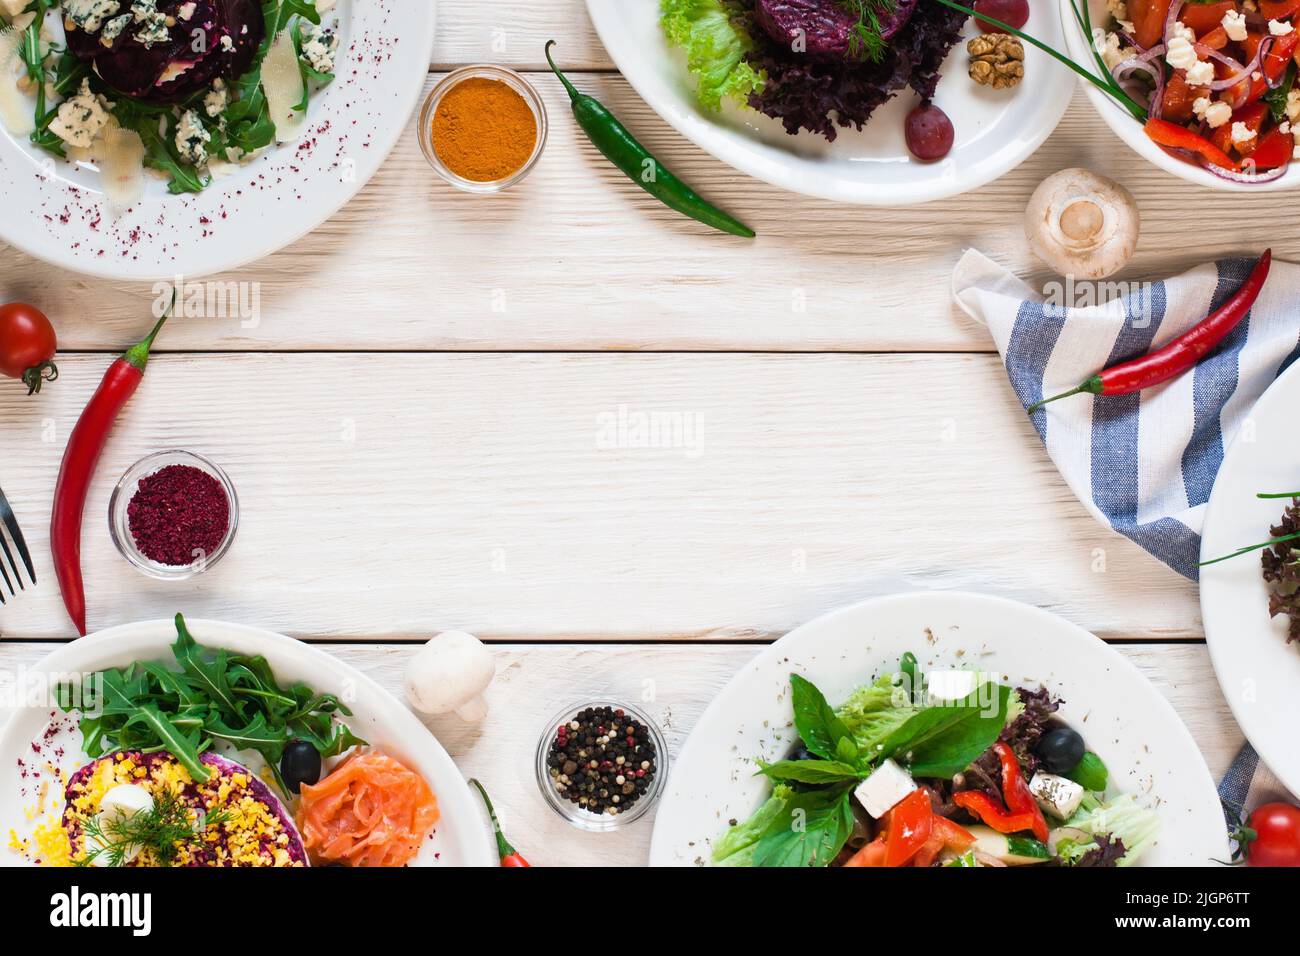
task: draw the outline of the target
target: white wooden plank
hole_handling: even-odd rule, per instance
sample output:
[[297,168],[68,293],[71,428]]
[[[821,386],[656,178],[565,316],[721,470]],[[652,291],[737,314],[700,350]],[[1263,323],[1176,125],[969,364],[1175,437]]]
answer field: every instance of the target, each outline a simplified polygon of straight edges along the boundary
[[[449,67],[485,62],[507,65],[519,70],[545,68],[543,49],[547,39],[557,40],[554,56],[562,68],[568,70],[613,69],[613,64],[592,27],[583,0],[546,0],[542,2],[516,3],[505,0],[438,0],[438,16],[434,56],[434,66]],[[436,2],[432,0],[412,0],[416,2]]]
[[[1201,636],[1195,588],[1133,545],[1098,526],[1070,494],[1017,406],[996,357],[869,355],[208,355],[158,356],[105,451],[87,510],[84,550],[91,628],[175,613],[250,621],[306,637],[411,636],[455,626],[496,637],[768,636],[853,600],[910,587],[991,590],[1050,608],[1108,638],[1164,639]],[[105,527],[110,489],[131,463],[149,453],[178,445],[207,454],[228,469],[244,510],[238,540],[227,560],[191,584],[145,580],[115,554]],[[0,629],[12,638],[61,638],[70,634],[51,571],[46,532],[51,493],[67,434],[109,360],[104,356],[66,358],[61,379],[31,401],[12,383],[0,392],[1,480],[36,554],[41,585],[0,610]]]
[[[646,705],[662,723],[674,758],[702,712],[725,682],[759,650],[755,646],[679,645],[509,645],[496,647],[499,675],[489,691],[490,712],[484,724],[468,726],[454,717],[425,720],[468,776],[478,776],[490,790],[508,836],[533,864],[552,866],[643,866],[647,860],[653,813],[619,833],[584,834],[566,824],[545,805],[536,785],[531,759],[544,724],[557,708],[601,695],[640,700],[644,686],[654,686],[657,699]],[[1216,779],[1226,770],[1242,739],[1219,692],[1203,645],[1119,646],[1173,704],[1198,743]],[[328,649],[363,671],[400,696],[403,670],[413,648],[399,645],[334,645]],[[31,665],[51,649],[49,644],[0,644],[0,674]]]
[[[557,84],[548,76],[534,76],[546,96],[553,122],[547,154],[528,180],[507,194],[488,199],[460,193],[433,177],[410,130],[377,178],[353,202],[310,237],[229,279],[258,284],[261,321],[251,329],[238,315],[170,328],[159,344],[161,349],[422,349],[509,350],[531,349],[991,350],[987,332],[953,308],[949,291],[951,270],[964,247],[978,246],[1041,287],[1050,277],[1028,254],[1021,223],[1025,202],[1042,177],[1068,165],[1084,165],[1117,177],[1133,190],[1142,210],[1144,231],[1133,265],[1118,278],[1157,278],[1219,256],[1257,251],[1265,235],[1279,258],[1300,258],[1300,232],[1292,228],[1287,204],[1204,190],[1168,176],[1142,161],[1106,129],[1081,95],[1049,143],[1019,169],[966,197],[893,211],[847,206],[799,197],[740,175],[685,141],[652,114],[621,77],[581,76],[582,86],[605,99],[641,138],[701,193],[751,223],[761,235],[752,243],[716,234],[661,207],[608,165],[576,130]],[[10,248],[0,255],[0,300],[32,300],[55,320],[65,349],[118,349],[136,336],[155,294],[147,286],[88,280],[41,265]],[[1219,223],[1215,229],[1188,229],[1186,209],[1195,209],[1198,221]]]

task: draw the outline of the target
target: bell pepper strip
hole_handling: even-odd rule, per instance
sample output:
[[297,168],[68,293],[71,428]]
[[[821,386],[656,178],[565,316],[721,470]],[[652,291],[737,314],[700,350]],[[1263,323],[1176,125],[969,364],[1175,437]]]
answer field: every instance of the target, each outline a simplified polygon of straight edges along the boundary
[[931,836],[924,846],[918,851],[911,864],[916,867],[929,867],[943,850],[948,850],[958,855],[975,844],[975,837],[964,828],[954,822],[936,814],[932,822]]
[[1300,0],[1260,0],[1259,11],[1262,18],[1269,19],[1283,20],[1293,16],[1300,8]]
[[81,532],[85,505],[97,464],[119,413],[137,390],[143,378],[153,343],[176,305],[174,294],[172,303],[147,336],[129,349],[112,364],[72,430],[64,454],[56,484],[52,508],[50,544],[56,574],[67,611],[81,636],[86,634],[86,606],[81,564]]
[[[1234,112],[1230,121],[1217,129],[1212,136],[1212,140],[1216,146],[1225,151],[1234,149],[1243,156],[1249,156],[1258,145],[1259,135],[1269,115],[1269,107],[1264,102],[1254,102]],[[1256,135],[1243,143],[1234,143],[1232,139],[1232,131],[1238,123]]]
[[531,868],[531,866],[505,838],[492,803],[485,789],[477,779],[471,778],[468,782],[477,789],[483,800],[489,815],[493,828],[494,835],[497,843],[501,868]]
[[1174,72],[1166,82],[1160,111],[1162,119],[1180,124],[1190,122],[1194,116],[1194,104],[1197,98],[1203,94],[1203,88],[1194,88],[1187,83],[1183,72]]
[[1198,49],[1202,47],[1210,51],[1222,51],[1230,41],[1225,30],[1221,25],[1198,38],[1196,45],[1198,54],[1205,51]]
[[1224,0],[1216,3],[1188,3],[1183,6],[1178,18],[1183,24],[1194,31],[1198,36],[1211,31],[1219,26],[1225,14],[1230,11],[1236,11],[1237,7],[1235,0]]
[[1036,838],[1042,842],[1047,843],[1049,831],[1043,814],[1024,779],[1017,757],[1009,745],[1000,740],[993,745],[1001,767],[1001,778],[1003,794],[1007,807],[1012,814],[1029,816],[1034,820],[1031,828]]
[[1167,149],[1181,150],[1198,154],[1207,162],[1213,165],[1236,172],[1240,171],[1239,164],[1213,143],[1201,136],[1175,123],[1166,121],[1156,117],[1147,118],[1144,129],[1149,138],[1154,142]]
[[1009,811],[987,794],[980,791],[961,791],[953,794],[953,799],[956,804],[980,819],[984,823],[999,832],[1010,834],[1033,830],[1036,822],[1034,815],[1028,813],[1016,814]]
[[842,864],[844,868],[876,867],[885,867],[886,843],[883,833],[873,841],[860,849],[851,857]]
[[886,846],[885,867],[902,867],[928,842],[932,832],[934,815],[928,793],[919,789],[911,792],[890,810],[885,834]]
[[1216,348],[1248,314],[1268,277],[1271,261],[1271,250],[1265,250],[1242,285],[1211,315],[1161,348],[1144,356],[1117,365],[1087,379],[1078,387],[1035,403],[1027,409],[1030,416],[1047,404],[1069,396],[1084,393],[1095,395],[1118,395],[1134,393],[1177,377],[1196,365]]

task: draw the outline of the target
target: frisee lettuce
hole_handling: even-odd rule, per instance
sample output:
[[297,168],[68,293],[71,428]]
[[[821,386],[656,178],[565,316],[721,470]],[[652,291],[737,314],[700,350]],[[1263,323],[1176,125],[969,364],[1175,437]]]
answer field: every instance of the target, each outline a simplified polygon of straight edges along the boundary
[[[1158,836],[1160,827],[1158,815],[1152,810],[1140,806],[1132,794],[1122,794],[1108,803],[1104,803],[1091,796],[1086,797],[1081,809],[1064,825],[1094,836],[1109,836],[1122,842],[1126,852],[1116,865],[1120,867],[1130,866],[1137,862]],[[1093,847],[1084,845],[1081,849],[1085,852]]]
[[685,51],[688,69],[697,81],[696,94],[701,105],[710,110],[718,110],[725,99],[732,98],[744,102],[750,94],[761,91],[764,85],[764,77],[750,66],[745,57],[752,47],[752,42],[747,34],[732,23],[730,12],[723,0],[661,0],[661,22],[668,40]]

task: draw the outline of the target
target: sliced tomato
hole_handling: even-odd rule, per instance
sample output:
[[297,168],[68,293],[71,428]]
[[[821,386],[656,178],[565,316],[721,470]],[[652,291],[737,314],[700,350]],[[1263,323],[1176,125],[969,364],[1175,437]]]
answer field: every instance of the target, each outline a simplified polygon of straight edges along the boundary
[[1135,38],[1143,48],[1150,48],[1159,42],[1163,36],[1165,23],[1172,0],[1129,0],[1128,9],[1135,28]]
[[1261,0],[1259,7],[1260,15],[1267,19],[1276,19],[1280,20],[1292,17],[1300,8],[1300,0]]
[[1171,122],[1184,123],[1191,121],[1194,114],[1193,105],[1198,95],[1197,90],[1188,84],[1182,71],[1175,71],[1166,84],[1161,110],[1161,117]]
[[[1275,81],[1281,78],[1300,42],[1300,35],[1294,31],[1284,36],[1275,37],[1261,63],[1261,70],[1268,79]],[[1247,62],[1253,61],[1264,38],[1261,34],[1250,33],[1242,44]]]
[[1237,10],[1236,0],[1224,0],[1224,2],[1210,3],[1186,3],[1179,15],[1179,20],[1195,32],[1199,38],[1201,34],[1210,32],[1218,26],[1227,12]]
[[883,834],[870,843],[863,847],[843,864],[844,868],[855,867],[885,867],[886,845],[885,838]]
[[915,867],[930,867],[941,851],[947,850],[960,854],[975,843],[975,837],[961,826],[946,818],[936,814],[933,819],[930,838],[914,857],[911,864]]
[[1273,169],[1287,165],[1292,161],[1295,144],[1295,137],[1291,132],[1283,133],[1279,128],[1275,127],[1259,139],[1250,155],[1258,170]]
[[930,840],[935,817],[928,794],[919,789],[913,791],[890,810],[885,839],[886,845],[885,867],[902,867]]
[[1199,37],[1196,45],[1215,51],[1221,51],[1227,46],[1230,41],[1225,29],[1220,26]]

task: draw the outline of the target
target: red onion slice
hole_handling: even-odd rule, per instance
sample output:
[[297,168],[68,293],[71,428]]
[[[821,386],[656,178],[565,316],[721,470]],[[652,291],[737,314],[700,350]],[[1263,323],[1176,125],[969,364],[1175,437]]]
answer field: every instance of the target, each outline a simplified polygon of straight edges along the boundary
[[1170,6],[1164,26],[1163,34],[1163,38],[1166,45],[1170,42],[1173,36],[1174,25],[1177,21],[1179,15],[1184,5],[1184,0],[1173,0]]
[[[1262,184],[1274,181],[1285,175],[1289,168],[1290,162],[1262,173],[1255,173],[1246,171],[1237,172],[1223,168],[1202,160],[1202,167],[1217,177],[1233,183],[1252,185]],[[1243,165],[1247,165],[1253,168],[1253,164],[1247,159]]]
[[[1221,79],[1217,79],[1210,84],[1211,89],[1217,91],[1231,88],[1249,77],[1259,70],[1262,59],[1272,45],[1273,37],[1267,37],[1261,41],[1254,57],[1250,63],[1228,77]],[[1215,60],[1223,62],[1231,68],[1240,65],[1231,59],[1213,50]]]

